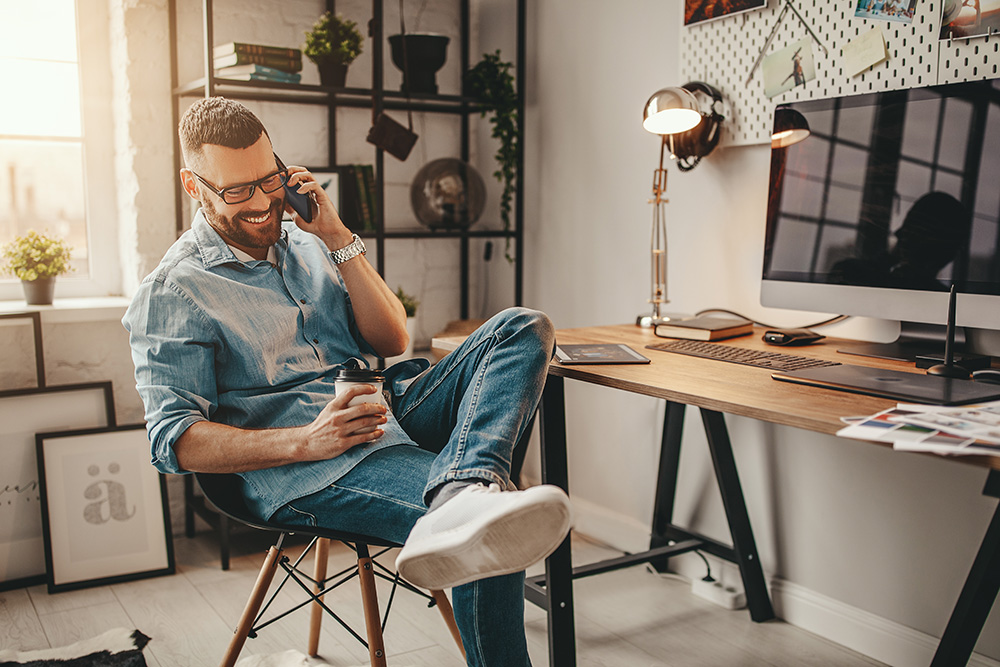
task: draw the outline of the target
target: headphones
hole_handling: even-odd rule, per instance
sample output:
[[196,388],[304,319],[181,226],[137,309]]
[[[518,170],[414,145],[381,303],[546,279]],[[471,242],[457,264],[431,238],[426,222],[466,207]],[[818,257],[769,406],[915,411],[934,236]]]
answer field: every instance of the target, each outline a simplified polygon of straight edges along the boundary
[[[719,142],[721,124],[725,117],[718,112],[722,107],[723,99],[721,93],[715,88],[704,82],[695,81],[686,83],[682,87],[698,98],[703,120],[693,129],[669,137],[669,145],[680,171],[689,171],[695,168],[703,157],[711,153]],[[702,100],[706,97],[711,99],[707,114]]]

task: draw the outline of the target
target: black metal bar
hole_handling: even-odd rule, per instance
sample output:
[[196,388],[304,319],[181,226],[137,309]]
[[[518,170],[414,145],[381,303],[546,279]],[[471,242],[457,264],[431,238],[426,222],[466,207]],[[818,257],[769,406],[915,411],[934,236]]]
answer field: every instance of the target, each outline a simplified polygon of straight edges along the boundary
[[194,479],[192,475],[184,475],[183,480],[184,510],[185,521],[184,526],[185,536],[192,539],[195,535],[195,523]]
[[520,306],[523,302],[524,231],[524,160],[523,139],[525,135],[526,93],[526,82],[525,69],[527,65],[526,46],[526,0],[517,0],[517,37],[516,78],[518,105],[517,159],[515,201],[515,305]]
[[[572,579],[583,578],[621,569],[653,561],[664,556],[678,555],[702,548],[702,541],[694,539],[633,554],[625,554],[619,557],[604,560],[572,568]],[[539,575],[528,580],[533,586],[544,587],[545,575]]]
[[544,587],[528,580],[525,584],[525,599],[529,602],[543,609],[548,610],[548,604],[549,604],[547,592]]
[[731,533],[752,620],[759,622],[769,620],[775,617],[764,579],[747,511],[723,414],[715,411],[702,408],[701,413],[717,479]]
[[[998,505],[952,613],[932,661],[930,667],[955,667],[967,664],[1000,589],[1000,505]],[[983,495],[1000,497],[1000,471],[990,469]]]
[[[175,230],[178,237],[182,232],[184,227],[183,212],[184,208],[183,203],[184,193],[179,180],[176,176],[182,168],[179,138],[175,130],[172,134],[173,152],[172,158],[175,177],[174,185],[175,215]],[[170,67],[171,89],[176,91],[179,81],[177,39],[177,14],[176,0],[168,0],[168,40],[170,52]],[[172,128],[178,128],[180,113],[179,106],[180,100],[177,95],[172,95],[171,104],[171,114]]]
[[[672,521],[676,492],[676,488],[684,420],[686,405],[665,400],[665,407],[656,490],[654,500],[650,548],[662,547],[668,543],[667,530]],[[662,558],[650,563],[659,572],[666,572],[669,568],[669,558]]]
[[[372,37],[373,62],[372,67],[372,98],[373,120],[385,107],[384,72],[384,47],[383,43],[384,33],[382,0],[372,0],[373,16],[369,31]],[[384,151],[376,146],[375,153],[375,183],[377,198],[380,203],[375,217],[376,239],[376,268],[380,276],[385,277],[385,256],[384,191]]]
[[695,532],[670,524],[665,531],[666,538],[671,541],[680,541],[690,539],[697,539],[701,544],[699,550],[736,564],[739,560],[734,549],[730,546]]
[[[551,667],[576,665],[575,625],[573,610],[572,568],[571,557],[571,538],[568,534],[566,539],[545,562],[545,572],[548,618],[549,660]],[[540,406],[542,422],[540,434],[542,473],[544,483],[555,484],[568,492],[568,466],[567,462],[564,378],[550,375],[547,379]],[[534,602],[535,596],[526,593],[527,599]]]
[[214,72],[213,66],[214,62],[214,21],[212,0],[203,0],[204,50],[204,60],[205,86],[204,97],[212,97],[215,95]]

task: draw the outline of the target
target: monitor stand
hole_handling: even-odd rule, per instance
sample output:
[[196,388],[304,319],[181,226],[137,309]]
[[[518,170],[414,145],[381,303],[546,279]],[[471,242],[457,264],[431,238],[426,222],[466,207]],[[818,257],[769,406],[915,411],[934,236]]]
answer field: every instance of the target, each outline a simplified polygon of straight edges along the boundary
[[[940,325],[909,322],[902,321],[898,340],[888,343],[870,343],[862,342],[852,343],[837,350],[841,353],[884,359],[902,361],[913,363],[920,356],[934,355],[943,357],[946,334],[946,326]],[[956,327],[955,332],[954,351],[959,352],[964,350],[966,339],[964,327]]]

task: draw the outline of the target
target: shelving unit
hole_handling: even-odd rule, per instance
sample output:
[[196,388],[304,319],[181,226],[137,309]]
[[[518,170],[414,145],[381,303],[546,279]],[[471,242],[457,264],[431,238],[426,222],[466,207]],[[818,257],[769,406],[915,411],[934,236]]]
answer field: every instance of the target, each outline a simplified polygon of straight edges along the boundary
[[[372,19],[369,35],[372,39],[372,88],[336,88],[317,85],[254,81],[235,81],[216,77],[213,70],[214,24],[213,0],[202,0],[204,61],[204,75],[194,81],[180,82],[178,72],[177,0],[169,0],[171,65],[174,128],[179,120],[181,98],[223,95],[232,99],[326,106],[327,110],[328,136],[328,167],[337,166],[337,108],[373,108],[376,114],[386,109],[457,115],[461,126],[461,146],[459,158],[468,163],[470,150],[470,115],[481,113],[482,107],[474,98],[460,95],[443,95],[411,94],[409,101],[403,92],[386,90],[384,84],[384,61],[383,0],[372,0]],[[385,226],[385,206],[384,151],[373,146],[376,198],[375,231],[359,233],[363,238],[375,240],[376,267],[380,275],[385,275],[385,241],[395,239],[460,239],[460,315],[463,320],[469,318],[470,238],[495,238],[512,240],[514,261],[514,303],[521,305],[523,292],[523,143],[517,166],[512,230],[442,229],[387,230]],[[516,3],[517,43],[514,64],[521,122],[519,141],[523,136],[525,85],[524,77],[526,0],[511,0]],[[461,73],[469,70],[469,0],[457,0],[460,13],[459,50]],[[176,188],[177,232],[181,233],[189,221],[185,220],[183,190],[178,182]],[[181,167],[180,150],[175,138],[174,163],[176,173]],[[326,0],[326,10],[336,12],[335,0]]]

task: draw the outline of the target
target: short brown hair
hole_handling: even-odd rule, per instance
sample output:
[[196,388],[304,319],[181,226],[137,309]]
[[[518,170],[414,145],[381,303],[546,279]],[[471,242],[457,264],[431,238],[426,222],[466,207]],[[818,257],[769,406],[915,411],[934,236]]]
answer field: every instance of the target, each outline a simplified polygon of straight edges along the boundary
[[178,131],[181,148],[185,163],[188,167],[192,167],[192,160],[197,161],[203,152],[202,147],[207,144],[237,149],[247,148],[257,142],[262,134],[267,135],[267,131],[259,119],[246,107],[238,102],[221,97],[209,97],[197,101],[186,110],[180,121]]

